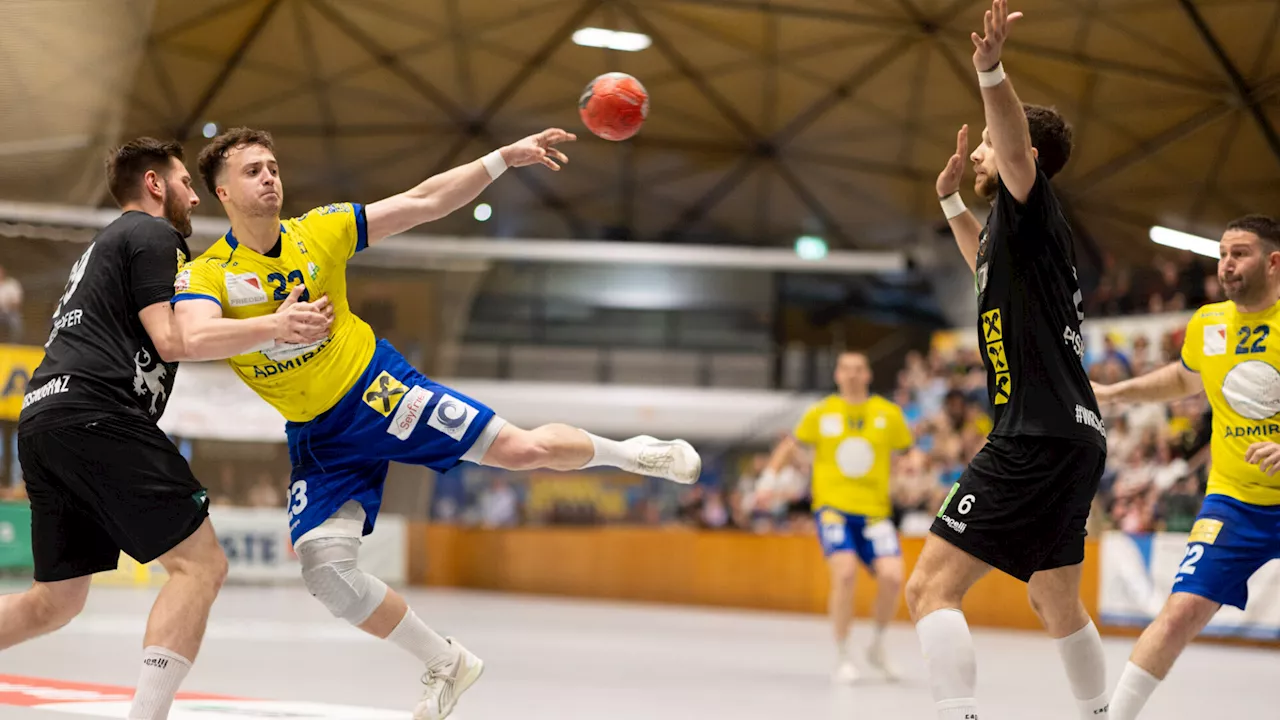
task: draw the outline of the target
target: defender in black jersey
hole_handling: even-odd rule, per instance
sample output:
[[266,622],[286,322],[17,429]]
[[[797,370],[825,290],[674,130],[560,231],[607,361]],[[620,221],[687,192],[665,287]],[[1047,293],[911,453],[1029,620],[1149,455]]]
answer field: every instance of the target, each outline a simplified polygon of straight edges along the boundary
[[[243,351],[212,334],[188,345],[181,338],[170,305],[179,266],[192,258],[185,239],[191,233],[190,212],[198,202],[178,143],[142,138],[124,145],[108,160],[108,186],[125,213],[98,233],[75,265],[56,307],[44,357],[28,384],[18,425],[18,451],[31,506],[35,584],[25,592],[0,596],[0,649],[65,626],[83,607],[94,573],[116,569],[121,551],[143,564],[158,559],[170,576],[152,610],[146,633],[142,673],[129,718],[163,718],[198,649],[210,607],[226,573],[226,559],[209,522],[207,495],[174,445],[156,425],[168,402],[179,360],[225,358]],[[259,332],[258,343],[281,340],[311,342],[327,334],[328,320],[321,305],[294,303]]]
[[993,567],[1027,583],[1032,606],[1058,644],[1082,718],[1105,718],[1107,705],[1105,665],[1100,638],[1079,597],[1086,520],[1104,468],[1107,437],[1083,361],[1082,298],[1076,278],[1072,232],[1050,182],[1071,156],[1071,132],[1056,110],[1021,104],[999,60],[1008,27],[1022,15],[1009,12],[1007,0],[995,0],[984,18],[984,36],[974,35],[975,61],[988,125],[973,155],[976,193],[992,205],[984,227],[966,210],[958,195],[968,143],[967,125],[957,135],[957,150],[936,182],[941,202],[961,250],[974,272],[979,314],[977,337],[984,359],[995,423],[987,441],[943,502],[905,592],[930,668],[939,718],[977,720],[975,658],[961,603],[969,588]]

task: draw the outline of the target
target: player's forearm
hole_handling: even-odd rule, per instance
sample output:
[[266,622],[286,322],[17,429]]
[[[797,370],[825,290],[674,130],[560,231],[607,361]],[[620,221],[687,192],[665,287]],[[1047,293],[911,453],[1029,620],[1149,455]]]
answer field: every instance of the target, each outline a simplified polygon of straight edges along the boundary
[[217,318],[202,319],[182,325],[182,336],[185,359],[191,361],[221,360],[256,350],[274,343],[279,332],[277,315],[268,315],[259,317],[243,319]]
[[482,160],[478,159],[429,178],[405,193],[406,198],[416,205],[415,219],[418,224],[433,221],[446,216],[475,200],[493,181]]
[[973,272],[976,272],[979,241],[982,226],[971,211],[966,211],[947,220],[955,238],[960,251]]
[[780,472],[787,466],[792,464],[796,441],[790,437],[786,437],[775,448],[768,461],[765,468],[765,473],[775,475]]
[[1023,163],[1032,157],[1032,147],[1025,110],[1013,87],[1011,79],[1006,76],[1002,81],[993,86],[981,88],[988,133],[1002,173],[1006,172],[1004,164]]
[[1112,385],[1098,387],[1096,393],[1100,402],[1132,403],[1155,402],[1166,402],[1180,399],[1196,392],[1196,388],[1187,381],[1185,372],[1177,361],[1150,373]]

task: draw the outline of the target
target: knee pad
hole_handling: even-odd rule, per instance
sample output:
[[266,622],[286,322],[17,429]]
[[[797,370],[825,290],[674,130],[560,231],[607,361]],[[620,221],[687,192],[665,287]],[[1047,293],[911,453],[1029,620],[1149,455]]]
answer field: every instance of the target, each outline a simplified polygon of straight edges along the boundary
[[365,622],[381,604],[387,592],[387,586],[377,578],[363,572],[356,566],[360,539],[345,537],[311,539],[296,549],[302,565],[302,575],[306,589],[336,617],[355,625]]

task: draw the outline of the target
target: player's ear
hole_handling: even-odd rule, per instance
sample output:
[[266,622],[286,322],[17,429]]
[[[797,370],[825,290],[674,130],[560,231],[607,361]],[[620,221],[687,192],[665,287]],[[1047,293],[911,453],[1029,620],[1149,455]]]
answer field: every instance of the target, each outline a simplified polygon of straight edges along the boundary
[[1038,158],[1038,149],[1033,146],[1032,147],[1032,152],[1033,160],[1037,160]]

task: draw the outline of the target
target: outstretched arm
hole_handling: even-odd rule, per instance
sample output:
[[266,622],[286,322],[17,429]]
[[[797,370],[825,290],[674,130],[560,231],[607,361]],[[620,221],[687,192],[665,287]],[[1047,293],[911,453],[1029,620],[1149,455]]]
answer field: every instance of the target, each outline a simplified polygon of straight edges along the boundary
[[1196,394],[1203,390],[1201,376],[1185,367],[1181,361],[1175,361],[1155,371],[1112,385],[1093,385],[1095,394],[1100,404],[1113,403],[1167,402]]
[[980,236],[982,226],[973,214],[964,205],[959,194],[960,187],[964,174],[964,165],[968,156],[968,127],[966,123],[958,133],[956,153],[951,157],[936,181],[936,189],[943,209],[961,252],[972,271],[976,272]]
[[577,140],[575,135],[560,129],[548,129],[495,151],[482,158],[433,176],[411,189],[365,206],[369,246],[387,237],[404,232],[424,223],[440,219],[471,202],[509,167],[520,167],[540,163],[554,170],[560,170],[560,163],[568,163],[568,157],[554,146],[563,142]]
[[1009,13],[1007,0],[993,0],[992,7],[984,16],[984,36],[973,33],[971,38],[976,48],[973,57],[974,66],[978,70],[987,127],[1001,181],[1020,204],[1026,201],[1036,180],[1036,168],[1025,110],[1009,79],[1005,76],[1000,58],[1003,46],[1013,22],[1022,17],[1022,12]]
[[224,318],[220,303],[209,299],[185,299],[175,304],[174,315],[185,360],[196,361],[224,359],[274,346],[277,341],[296,343],[317,342],[326,336],[332,322],[332,310],[327,296],[313,303],[298,303],[303,288],[302,284],[294,287],[289,296],[275,314],[245,319]]

